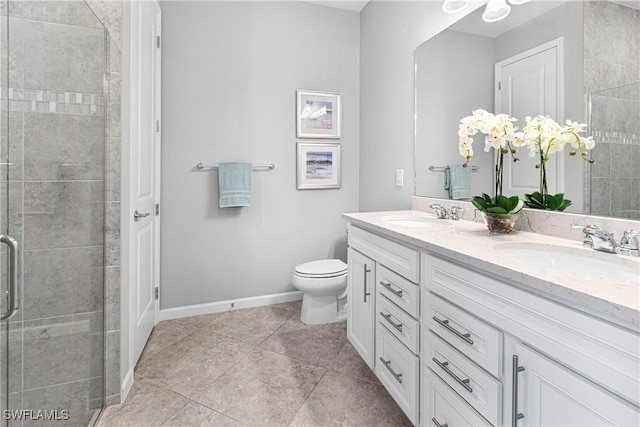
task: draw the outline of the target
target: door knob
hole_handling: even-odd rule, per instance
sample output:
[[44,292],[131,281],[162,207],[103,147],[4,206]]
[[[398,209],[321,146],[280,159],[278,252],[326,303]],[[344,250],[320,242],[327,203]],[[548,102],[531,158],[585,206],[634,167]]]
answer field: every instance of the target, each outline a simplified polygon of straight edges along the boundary
[[150,215],[150,213],[141,213],[137,210],[135,210],[134,215],[134,220],[137,221]]

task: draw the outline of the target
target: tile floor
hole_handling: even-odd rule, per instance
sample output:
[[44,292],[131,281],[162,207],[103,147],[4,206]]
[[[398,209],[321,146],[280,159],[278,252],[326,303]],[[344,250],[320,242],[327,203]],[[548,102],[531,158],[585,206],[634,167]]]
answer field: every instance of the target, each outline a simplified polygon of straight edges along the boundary
[[124,404],[107,408],[100,420],[98,427],[133,426],[290,426],[408,426],[412,425],[346,339],[346,322],[324,325],[308,326],[299,321],[300,302],[288,303],[160,322],[154,329],[136,368],[134,386]]

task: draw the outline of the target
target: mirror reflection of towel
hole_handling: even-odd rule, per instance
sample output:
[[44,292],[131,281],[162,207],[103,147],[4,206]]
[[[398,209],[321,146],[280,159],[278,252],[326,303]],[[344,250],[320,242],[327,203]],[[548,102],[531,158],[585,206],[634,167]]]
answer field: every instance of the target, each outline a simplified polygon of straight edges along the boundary
[[219,208],[240,207],[246,207],[251,206],[252,196],[251,197],[252,179],[252,164],[239,162],[228,162],[224,163],[220,163],[218,167],[219,193]]
[[445,175],[444,189],[449,191],[449,198],[456,200],[471,200],[472,197],[471,192],[471,184],[470,167],[465,168],[458,164],[454,164],[447,167],[444,173]]

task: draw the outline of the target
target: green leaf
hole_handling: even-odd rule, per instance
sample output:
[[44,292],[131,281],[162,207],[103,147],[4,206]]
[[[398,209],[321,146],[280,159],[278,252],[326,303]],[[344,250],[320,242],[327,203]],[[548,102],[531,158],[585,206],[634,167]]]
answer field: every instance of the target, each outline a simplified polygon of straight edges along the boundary
[[511,203],[510,199],[502,195],[498,195],[497,197],[496,204],[507,212],[511,209]]
[[572,204],[571,200],[565,199],[562,204],[557,210],[559,211],[563,211]]
[[551,195],[547,195],[547,200],[548,208],[551,210],[558,210],[562,203],[563,198],[563,194],[559,194],[555,196]]
[[512,210],[516,207],[517,207],[520,201],[519,197],[517,196],[513,196],[509,198],[511,204],[511,208]]
[[483,198],[479,197],[474,197],[472,200],[472,204],[478,209],[484,211],[488,209],[489,205]]
[[524,205],[524,201],[518,198],[518,201],[515,207],[511,209],[512,210],[507,213],[516,213],[520,211],[523,207]]
[[498,206],[492,206],[494,207],[489,207],[487,210],[487,212],[491,213],[500,214],[507,214],[508,212],[507,210],[502,207]]
[[526,197],[525,204],[529,207],[535,209],[546,209],[546,207],[542,202],[542,196],[540,192],[534,192],[530,194],[525,194],[525,199]]

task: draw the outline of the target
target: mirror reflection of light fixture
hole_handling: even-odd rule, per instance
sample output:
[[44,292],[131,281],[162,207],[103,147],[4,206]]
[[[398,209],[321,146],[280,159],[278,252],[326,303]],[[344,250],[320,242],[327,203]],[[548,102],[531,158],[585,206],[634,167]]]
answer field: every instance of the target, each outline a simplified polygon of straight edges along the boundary
[[444,0],[442,7],[443,11],[446,13],[451,14],[456,13],[464,9],[469,3],[469,1],[461,0]]
[[[481,18],[486,22],[495,22],[503,19],[509,15],[511,8],[506,0],[487,0],[487,4]],[[445,13],[451,14],[459,12],[466,8],[470,2],[463,0],[443,0],[442,8]],[[513,5],[517,5],[529,2],[530,0],[508,0]]]
[[506,0],[488,0],[485,10],[482,15],[482,19],[486,22],[496,22],[505,18],[510,14],[511,8],[506,2]]

